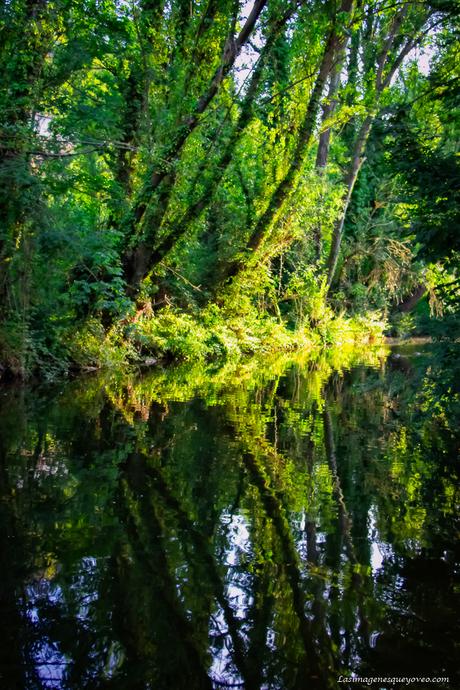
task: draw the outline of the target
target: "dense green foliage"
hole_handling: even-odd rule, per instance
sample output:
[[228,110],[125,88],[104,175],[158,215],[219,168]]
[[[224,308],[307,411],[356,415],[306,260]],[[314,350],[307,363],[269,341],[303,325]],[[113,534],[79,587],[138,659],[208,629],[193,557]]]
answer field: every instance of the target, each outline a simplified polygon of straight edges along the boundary
[[423,295],[429,294],[431,310],[455,320],[458,304],[458,77],[458,0],[403,1],[261,0],[249,4],[223,0],[133,0],[12,0],[0,6],[0,353],[2,366],[17,374],[42,373],[164,356],[191,359],[231,359],[248,352],[335,341],[343,329],[356,334],[367,322],[382,323],[398,311],[395,328],[406,331],[412,319],[406,315]]

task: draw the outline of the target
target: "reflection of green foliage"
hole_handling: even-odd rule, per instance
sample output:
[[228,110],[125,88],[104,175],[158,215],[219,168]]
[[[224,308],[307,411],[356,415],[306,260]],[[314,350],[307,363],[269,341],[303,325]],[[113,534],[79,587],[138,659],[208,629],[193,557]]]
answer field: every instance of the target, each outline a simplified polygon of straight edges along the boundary
[[[0,411],[5,472],[1,476],[2,516],[15,540],[0,539],[13,567],[6,586],[11,605],[6,616],[18,644],[36,666],[35,648],[26,640],[54,640],[69,688],[85,687],[103,680],[116,689],[136,680],[160,687],[206,687],[220,663],[219,678],[256,687],[274,681],[281,687],[296,688],[303,677],[319,677],[320,688],[333,688],[339,669],[359,671],[374,663],[367,639],[374,630],[392,633],[385,621],[405,610],[400,644],[418,645],[419,606],[409,584],[401,585],[401,572],[424,554],[441,568],[451,567],[439,559],[457,531],[458,469],[452,461],[459,436],[452,417],[459,402],[454,390],[457,361],[452,351],[406,356],[402,350],[385,360],[380,350],[350,354],[348,368],[345,354],[312,360],[282,356],[259,367],[255,360],[223,371],[200,365],[154,370],[142,376],[100,375],[49,389],[10,391]],[[11,614],[32,603],[37,617],[32,621]],[[371,557],[372,541],[384,556],[377,572]],[[425,632],[424,643],[436,647],[437,639]],[[451,664],[450,651],[441,663]]]

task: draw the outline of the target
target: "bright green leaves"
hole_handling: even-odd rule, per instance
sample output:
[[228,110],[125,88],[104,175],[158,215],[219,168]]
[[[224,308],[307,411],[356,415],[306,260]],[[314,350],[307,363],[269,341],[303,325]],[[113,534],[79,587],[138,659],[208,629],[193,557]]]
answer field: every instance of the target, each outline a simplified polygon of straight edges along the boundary
[[[2,9],[0,144],[4,155],[1,165],[0,302],[3,315],[25,325],[29,340],[41,339],[49,325],[93,317],[113,326],[132,304],[171,305],[175,314],[195,312],[217,301],[227,316],[246,318],[252,338],[262,341],[267,330],[278,329],[279,344],[290,342],[286,328],[316,328],[321,341],[333,338],[331,304],[338,313],[347,310],[361,315],[380,309],[384,315],[427,275],[426,262],[438,262],[438,272],[456,278],[456,207],[458,116],[455,106],[458,47],[452,6],[409,3],[387,6],[375,2],[341,13],[329,3],[311,2],[295,6],[288,0],[275,0],[259,5],[260,16],[237,47],[246,8],[233,2],[122,2],[118,0],[40,3],[16,0]],[[343,219],[336,271],[335,299],[325,293],[328,257]],[[421,76],[414,47],[427,49],[432,65],[430,76]],[[346,198],[350,171],[358,165],[359,177],[350,200]],[[327,134],[322,165],[315,162]],[[216,350],[226,349],[217,336]]]

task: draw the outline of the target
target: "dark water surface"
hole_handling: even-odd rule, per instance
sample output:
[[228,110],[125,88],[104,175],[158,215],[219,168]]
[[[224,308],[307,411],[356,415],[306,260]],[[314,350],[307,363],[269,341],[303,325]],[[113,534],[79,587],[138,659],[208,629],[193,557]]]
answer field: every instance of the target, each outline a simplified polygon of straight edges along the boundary
[[89,378],[54,386],[0,389],[0,567],[0,689],[93,688],[172,690],[225,687],[286,689],[367,687],[363,684],[339,682],[340,676],[450,678],[450,683],[414,681],[407,686],[389,681],[374,682],[372,688],[459,688],[459,494],[458,490],[459,346],[428,346],[374,353],[348,367],[334,357],[307,363],[258,363],[234,373],[187,368],[123,378]]

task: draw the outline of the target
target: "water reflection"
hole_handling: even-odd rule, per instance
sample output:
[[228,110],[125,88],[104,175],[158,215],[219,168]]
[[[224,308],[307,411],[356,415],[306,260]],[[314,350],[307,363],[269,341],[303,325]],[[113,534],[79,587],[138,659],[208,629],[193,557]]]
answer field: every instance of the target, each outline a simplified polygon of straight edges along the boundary
[[50,688],[179,689],[239,687],[248,688],[339,688],[339,674],[450,677],[451,685],[431,683],[430,687],[458,687],[458,510],[458,353],[453,347],[429,347],[425,353],[370,351],[351,362],[329,359],[299,363],[280,360],[231,373],[181,369],[134,377],[83,380],[47,389],[5,389],[1,391],[0,556],[3,567],[0,596],[3,643],[0,647],[0,688]]

